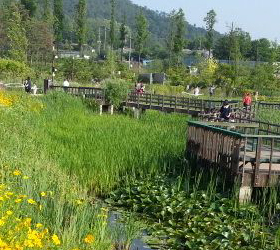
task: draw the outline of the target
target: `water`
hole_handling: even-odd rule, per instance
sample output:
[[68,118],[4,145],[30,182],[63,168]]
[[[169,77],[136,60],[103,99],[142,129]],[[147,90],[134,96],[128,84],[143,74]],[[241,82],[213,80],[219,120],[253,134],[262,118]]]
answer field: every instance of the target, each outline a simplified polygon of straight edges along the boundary
[[[120,218],[122,217],[121,213],[115,211],[111,211],[109,215],[109,226],[112,228],[116,227],[121,228],[119,229],[125,228],[125,224],[121,222],[120,223]],[[141,238],[137,238],[132,241],[131,248],[129,249],[134,250],[154,250],[148,246]],[[142,234],[142,236],[146,236],[147,235],[145,231],[143,231]]]

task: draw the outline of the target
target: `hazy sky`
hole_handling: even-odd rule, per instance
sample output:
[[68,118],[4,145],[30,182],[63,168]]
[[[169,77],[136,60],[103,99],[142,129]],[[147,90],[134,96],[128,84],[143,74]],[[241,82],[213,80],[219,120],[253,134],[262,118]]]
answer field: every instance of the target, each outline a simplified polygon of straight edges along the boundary
[[223,33],[229,30],[227,27],[233,22],[237,26],[250,33],[253,39],[264,37],[273,40],[277,39],[280,43],[280,0],[131,0],[135,3],[156,10],[168,12],[173,9],[177,9],[181,7],[185,12],[188,22],[201,27],[204,26],[203,19],[211,8],[215,10],[217,14],[218,23],[216,25],[216,30]]

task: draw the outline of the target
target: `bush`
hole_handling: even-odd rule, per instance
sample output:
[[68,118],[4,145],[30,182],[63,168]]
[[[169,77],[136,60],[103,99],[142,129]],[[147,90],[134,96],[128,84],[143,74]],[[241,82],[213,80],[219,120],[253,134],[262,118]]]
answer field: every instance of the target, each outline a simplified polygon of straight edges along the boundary
[[117,107],[119,107],[122,102],[125,101],[130,87],[132,84],[126,81],[119,79],[109,79],[103,82],[106,92],[106,101],[113,105],[114,105]]
[[154,94],[165,95],[180,95],[184,91],[185,87],[180,85],[178,86],[162,85],[152,85],[150,89]]
[[33,74],[33,73],[32,69],[28,67],[25,63],[23,63],[16,61],[4,59],[0,59],[0,77],[3,78],[23,78],[29,75],[29,76]]

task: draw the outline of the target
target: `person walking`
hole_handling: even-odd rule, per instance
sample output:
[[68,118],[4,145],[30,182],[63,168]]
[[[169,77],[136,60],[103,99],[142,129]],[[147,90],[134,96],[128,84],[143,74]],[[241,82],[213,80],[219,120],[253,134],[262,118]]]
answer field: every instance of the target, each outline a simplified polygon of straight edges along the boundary
[[243,105],[245,110],[249,110],[251,106],[252,102],[252,98],[250,94],[251,93],[246,93],[243,99]]

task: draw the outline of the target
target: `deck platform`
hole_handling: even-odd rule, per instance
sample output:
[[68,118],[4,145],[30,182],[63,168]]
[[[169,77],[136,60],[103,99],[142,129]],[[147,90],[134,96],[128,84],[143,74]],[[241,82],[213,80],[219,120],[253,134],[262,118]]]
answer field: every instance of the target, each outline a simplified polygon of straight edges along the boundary
[[259,123],[237,123],[189,122],[186,157],[192,159],[205,165],[199,167],[218,167],[230,177],[233,183],[237,176],[241,178],[241,188],[249,189],[257,187],[268,187],[280,184],[280,138],[277,124],[274,129],[270,125],[268,130],[264,130],[264,124]]

